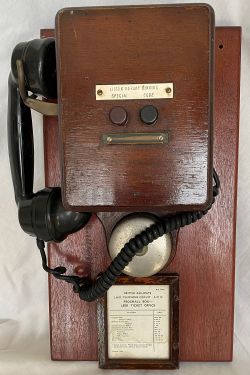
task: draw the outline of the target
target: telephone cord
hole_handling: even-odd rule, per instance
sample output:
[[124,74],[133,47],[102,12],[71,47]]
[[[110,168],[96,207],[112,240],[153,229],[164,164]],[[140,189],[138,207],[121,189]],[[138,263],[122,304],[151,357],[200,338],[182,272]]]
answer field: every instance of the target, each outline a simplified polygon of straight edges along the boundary
[[219,178],[215,170],[213,172],[213,177],[215,184],[213,187],[213,197],[212,202],[206,210],[190,212],[185,212],[163,218],[140,233],[138,234],[127,242],[105,271],[100,275],[94,283],[93,283],[87,278],[71,275],[63,275],[66,271],[66,267],[57,267],[52,269],[47,266],[47,260],[45,252],[45,242],[37,238],[37,245],[40,251],[42,259],[42,264],[45,271],[52,274],[57,278],[73,284],[74,291],[79,294],[80,299],[90,302],[95,300],[104,295],[112,285],[114,285],[117,279],[121,274],[125,267],[130,263],[134,256],[150,243],[163,235],[195,222],[203,217],[211,208],[219,192],[220,184]]

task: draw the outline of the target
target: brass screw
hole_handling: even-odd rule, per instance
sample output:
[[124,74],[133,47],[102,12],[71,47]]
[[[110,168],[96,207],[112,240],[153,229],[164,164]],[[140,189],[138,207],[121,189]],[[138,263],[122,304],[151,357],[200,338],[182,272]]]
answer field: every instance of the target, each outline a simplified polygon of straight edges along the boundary
[[97,95],[101,96],[102,94],[103,96],[103,90],[99,89],[97,91]]
[[178,302],[179,300],[179,296],[178,295],[174,295],[174,301]]
[[172,345],[173,349],[176,350],[177,350],[179,346],[177,342],[174,342]]
[[162,135],[158,137],[159,141],[163,141],[164,139]]
[[107,141],[109,144],[112,140],[112,138],[111,137],[107,137]]
[[170,87],[167,87],[165,90],[167,94],[170,94],[172,91]]

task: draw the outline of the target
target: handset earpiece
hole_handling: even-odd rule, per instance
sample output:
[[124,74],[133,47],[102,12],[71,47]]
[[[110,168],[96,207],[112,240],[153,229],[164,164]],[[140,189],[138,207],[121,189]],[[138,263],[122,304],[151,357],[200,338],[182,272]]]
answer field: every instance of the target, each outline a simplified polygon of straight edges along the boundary
[[56,98],[57,89],[56,80],[56,71],[55,42],[53,38],[47,38],[45,39],[36,39],[26,43],[21,43],[16,46],[13,52],[11,62],[11,72],[9,78],[8,121],[8,143],[10,163],[16,202],[18,206],[19,221],[22,228],[25,232],[44,241],[61,241],[69,235],[85,226],[91,215],[90,213],[81,213],[65,210],[62,203],[60,188],[46,188],[34,194],[33,189],[34,167],[34,152],[31,110],[24,103],[21,97],[18,79],[18,71],[16,62],[21,61],[23,66],[25,78],[25,89],[36,95],[41,95],[48,99]]
[[48,99],[57,99],[57,85],[56,66],[55,43],[55,38],[45,38],[43,39],[36,39],[26,42],[20,43],[14,48],[11,59],[11,72],[16,83],[18,82],[17,60],[21,60],[23,63],[26,89],[36,95],[40,95]]

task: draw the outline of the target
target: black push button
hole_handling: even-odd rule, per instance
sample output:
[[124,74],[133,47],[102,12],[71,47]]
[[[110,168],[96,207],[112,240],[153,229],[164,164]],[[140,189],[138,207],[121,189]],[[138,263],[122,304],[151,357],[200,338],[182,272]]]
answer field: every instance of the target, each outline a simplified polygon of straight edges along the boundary
[[127,111],[122,107],[116,106],[118,107],[113,107],[110,111],[109,115],[110,119],[111,120],[113,124],[120,125],[120,126],[125,124],[127,122],[128,114],[127,116]]
[[158,117],[158,112],[157,108],[152,105],[145,105],[140,111],[140,115],[141,121],[145,123],[146,124],[151,125],[155,123]]

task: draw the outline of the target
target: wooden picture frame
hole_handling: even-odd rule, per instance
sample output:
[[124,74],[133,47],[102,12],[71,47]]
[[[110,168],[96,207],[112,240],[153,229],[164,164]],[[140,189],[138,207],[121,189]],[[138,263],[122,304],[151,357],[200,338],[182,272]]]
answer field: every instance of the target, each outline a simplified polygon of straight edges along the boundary
[[[174,273],[173,274],[157,275],[145,278],[133,278],[125,275],[120,277],[115,285],[111,287],[106,296],[98,300],[97,308],[99,368],[126,369],[177,369],[179,366],[179,278],[178,274]],[[138,323],[138,318],[141,320],[141,311],[149,315],[144,315],[143,321],[139,322],[146,328],[142,330],[135,331]],[[144,332],[148,332],[153,338],[153,342],[140,342],[139,336],[144,338],[146,337]],[[151,348],[154,344],[154,350],[160,349],[150,358],[149,351],[153,352]],[[118,338],[119,344],[114,348],[123,348],[113,350],[114,340]],[[165,309],[159,309],[160,304],[165,304],[165,297],[168,305]],[[133,300],[124,300],[131,298],[131,295],[137,296],[136,305]],[[136,333],[136,338],[135,342],[131,342],[134,333]],[[136,351],[130,358],[129,350]],[[143,300],[145,292],[151,295]],[[152,321],[152,325],[148,325],[145,319]],[[121,310],[116,310],[117,303],[121,306]],[[164,358],[164,347],[166,341],[166,355]],[[128,330],[124,332],[123,327],[128,327]],[[124,307],[124,302],[128,302],[125,308]],[[153,333],[149,332],[152,326]],[[154,301],[155,304],[147,303]],[[133,306],[133,310],[128,310]],[[167,324],[164,317],[166,315]],[[110,333],[112,330],[112,340]],[[141,356],[145,353],[145,358]],[[168,314],[164,315],[167,310]],[[117,312],[114,316],[114,311]]]

